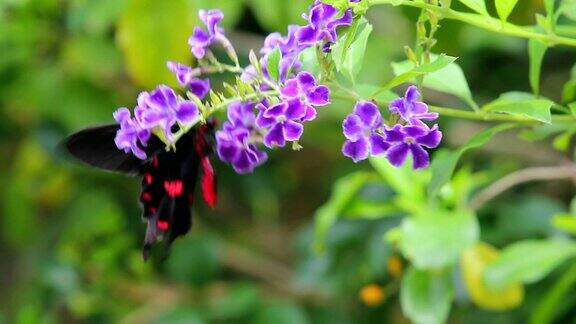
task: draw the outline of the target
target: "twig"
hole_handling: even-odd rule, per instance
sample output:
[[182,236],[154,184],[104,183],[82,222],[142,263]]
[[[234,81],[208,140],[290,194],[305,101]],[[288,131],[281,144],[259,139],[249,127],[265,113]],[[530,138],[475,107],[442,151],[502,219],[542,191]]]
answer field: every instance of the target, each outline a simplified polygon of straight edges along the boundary
[[514,172],[493,183],[473,198],[469,205],[473,210],[477,210],[487,202],[494,198],[505,191],[519,184],[527,182],[542,180],[571,179],[576,179],[576,165],[571,165],[569,166],[539,167],[534,167],[528,168]]

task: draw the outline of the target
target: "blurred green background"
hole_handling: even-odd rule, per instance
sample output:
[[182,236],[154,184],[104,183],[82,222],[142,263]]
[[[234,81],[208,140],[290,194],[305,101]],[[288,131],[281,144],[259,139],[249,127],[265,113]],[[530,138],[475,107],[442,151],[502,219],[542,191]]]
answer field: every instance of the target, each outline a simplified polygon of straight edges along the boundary
[[[94,170],[67,161],[54,149],[63,136],[87,126],[110,122],[112,112],[119,106],[133,107],[138,93],[161,83],[175,84],[165,65],[166,59],[192,64],[186,40],[197,21],[198,8],[222,8],[226,16],[223,24],[245,63],[249,49],[260,47],[267,32],[284,31],[289,23],[304,24],[300,16],[311,2],[304,0],[0,0],[0,316],[0,323],[57,323],[61,322],[202,323],[406,323],[398,302],[398,278],[405,263],[390,245],[382,242],[382,234],[399,223],[399,217],[341,220],[330,230],[326,250],[321,255],[312,250],[315,211],[328,199],[333,181],[357,169],[371,169],[368,163],[356,165],[341,155],[341,120],[351,109],[351,103],[336,103],[321,111],[319,120],[307,126],[300,152],[276,151],[270,154],[270,161],[251,175],[236,175],[229,166],[217,162],[220,201],[215,211],[197,205],[192,233],[174,244],[171,256],[165,262],[157,258],[144,264],[139,250],[145,229],[137,202],[139,180]],[[476,100],[481,104],[507,91],[529,91],[526,41],[493,34],[450,21],[443,21],[435,51],[458,57]],[[549,218],[567,210],[575,188],[567,181],[540,185],[524,185],[494,201],[481,212],[482,239],[500,247],[520,239],[544,237],[554,232]],[[360,79],[376,85],[392,77],[391,62],[403,59],[403,45],[412,45],[416,10],[385,6],[371,9],[367,17],[375,26]],[[521,143],[512,133],[464,159],[469,170],[481,170],[484,179],[495,179],[522,166],[557,164],[571,156],[550,146],[549,142]],[[549,278],[528,288],[523,306],[501,313],[483,311],[472,305],[463,291],[458,292],[450,321],[456,323],[525,323],[533,306],[556,279],[554,272]],[[563,84],[571,78],[570,69],[576,58],[575,49],[557,47],[548,52],[543,66],[542,93],[560,102]],[[445,134],[444,147],[454,147],[483,125],[442,119]],[[543,11],[541,0],[520,1],[510,19],[517,24],[534,24],[534,13]],[[569,295],[559,304],[557,320],[575,322],[576,294]],[[448,106],[463,106],[457,99],[435,92],[426,93],[428,100]],[[388,188],[365,188],[366,194],[381,199],[390,193]]]

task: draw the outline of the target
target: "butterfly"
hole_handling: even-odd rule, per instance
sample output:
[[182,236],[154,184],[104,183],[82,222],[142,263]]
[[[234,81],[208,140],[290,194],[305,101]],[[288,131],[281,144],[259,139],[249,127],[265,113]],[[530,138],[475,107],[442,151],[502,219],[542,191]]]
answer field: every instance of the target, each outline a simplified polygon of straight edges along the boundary
[[152,135],[145,149],[147,160],[142,160],[117,148],[114,139],[120,127],[118,123],[88,128],[77,132],[67,137],[62,143],[64,147],[72,156],[88,165],[101,169],[118,172],[131,176],[143,177],[139,199],[143,209],[143,221],[148,223],[142,250],[144,260],[150,258],[152,247],[156,242],[165,241],[167,250],[176,238],[189,232],[192,225],[191,208],[195,199],[194,195],[196,184],[200,180],[202,196],[207,205],[213,208],[217,202],[216,175],[210,159],[214,152],[215,141],[214,130],[216,121],[211,120],[192,129],[179,139],[173,150],[166,150],[166,145],[156,137]]

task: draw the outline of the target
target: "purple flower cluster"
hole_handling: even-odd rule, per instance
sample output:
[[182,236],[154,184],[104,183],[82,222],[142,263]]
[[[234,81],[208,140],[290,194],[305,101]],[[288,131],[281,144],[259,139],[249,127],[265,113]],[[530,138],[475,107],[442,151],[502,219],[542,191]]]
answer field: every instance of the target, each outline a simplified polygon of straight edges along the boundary
[[230,163],[236,172],[241,173],[248,173],[253,171],[255,167],[259,166],[267,160],[267,154],[259,149],[256,144],[260,141],[258,131],[256,127],[256,117],[254,111],[254,103],[246,103],[234,102],[228,106],[228,120],[223,125],[223,129],[216,133],[217,147],[217,153],[220,159],[225,162]]
[[[222,160],[231,164],[237,172],[252,172],[254,168],[266,161],[266,155],[256,147],[260,143],[269,148],[284,147],[289,142],[298,142],[304,131],[304,123],[314,120],[317,114],[316,108],[330,104],[330,92],[327,86],[317,84],[315,77],[310,73],[304,71],[297,73],[301,65],[299,58],[302,51],[312,46],[319,45],[326,49],[337,40],[336,30],[339,26],[350,25],[352,21],[352,11],[347,9],[343,15],[338,15],[338,10],[332,6],[315,0],[308,14],[302,15],[309,23],[304,26],[289,25],[287,35],[273,33],[267,36],[260,51],[261,56],[262,75],[270,82],[262,84],[260,90],[270,90],[270,83],[275,83],[280,93],[277,98],[266,98],[252,106],[246,106],[241,114],[234,113],[230,115],[222,130],[217,133],[217,151]],[[279,65],[279,80],[272,80],[268,71],[269,55],[277,49],[281,53]],[[255,67],[251,65],[244,69],[241,79],[246,82],[257,78],[258,74]],[[236,104],[228,107],[229,111],[237,111]],[[252,111],[252,107],[256,110],[257,114]]]
[[421,120],[435,120],[439,115],[428,111],[428,107],[425,103],[418,101],[419,95],[418,89],[414,86],[410,86],[406,92],[405,96],[392,101],[389,106],[390,113],[398,114],[403,124],[398,123],[390,127],[384,124],[378,107],[372,102],[362,101],[357,103],[352,114],[348,115],[343,122],[343,132],[346,140],[342,148],[343,154],[356,162],[366,159],[371,155],[385,155],[392,165],[401,166],[410,154],[412,158],[412,165],[414,170],[429,167],[429,156],[425,148],[434,148],[438,146],[443,135],[436,124],[431,128]]
[[191,47],[193,55],[198,59],[202,59],[205,55],[208,47],[217,42],[228,44],[229,42],[224,34],[224,29],[218,25],[224,16],[221,10],[199,10],[199,16],[200,18],[206,26],[206,30],[199,27],[195,27],[192,35],[189,39],[188,42]]
[[114,113],[114,117],[120,125],[120,129],[117,132],[115,140],[117,147],[127,152],[131,151],[136,156],[141,159],[146,159],[146,155],[142,148],[146,146],[151,133],[155,132],[159,136],[164,138],[170,143],[173,138],[173,131],[176,126],[180,127],[193,124],[199,119],[200,115],[197,105],[193,102],[179,97],[174,90],[165,85],[161,85],[151,92],[143,92],[139,95],[137,105],[134,110],[134,117],[131,117],[130,111],[124,107],[120,108]]

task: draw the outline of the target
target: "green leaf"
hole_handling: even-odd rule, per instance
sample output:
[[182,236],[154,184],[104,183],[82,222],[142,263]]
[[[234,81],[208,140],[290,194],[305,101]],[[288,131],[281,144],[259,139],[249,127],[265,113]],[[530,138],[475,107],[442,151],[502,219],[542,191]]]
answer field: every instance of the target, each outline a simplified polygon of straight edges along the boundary
[[407,208],[412,207],[418,207],[421,203],[425,202],[424,184],[427,179],[426,174],[422,171],[419,172],[412,170],[411,163],[408,159],[402,167],[398,168],[390,164],[390,162],[383,156],[374,156],[369,158],[372,166],[384,180],[386,184],[390,186],[399,196],[400,201],[400,205]]
[[547,45],[541,42],[532,39],[529,40],[528,49],[530,63],[529,72],[529,78],[531,87],[534,94],[539,95],[541,68],[544,56],[547,50]]
[[549,288],[543,296],[539,298],[539,302],[533,312],[530,321],[531,324],[547,324],[554,323],[555,317],[559,315],[559,311],[562,307],[565,298],[571,295],[576,285],[576,264],[573,264],[560,278],[555,281],[551,288]]
[[458,58],[440,54],[433,62],[416,67],[413,67],[413,63],[409,61],[406,61],[398,63],[392,63],[392,67],[396,76],[381,88],[378,93],[373,94],[373,96],[377,95],[379,92],[389,90],[392,88],[410,80],[418,76],[426,75],[440,70],[444,68],[457,59]]
[[337,180],[333,186],[332,193],[329,200],[317,210],[314,217],[315,219],[315,233],[314,246],[315,250],[320,251],[324,250],[325,241],[328,231],[336,221],[343,210],[349,204],[359,191],[373,176],[373,174],[365,172],[355,172]]
[[497,311],[501,311],[514,308],[521,304],[524,296],[524,291],[523,287],[519,282],[502,289],[492,289],[486,286],[482,277],[483,272],[487,265],[498,257],[500,253],[497,249],[486,243],[478,242],[477,244],[465,251],[460,260],[463,280],[467,291],[471,299],[475,304],[483,309]]
[[568,18],[574,21],[576,21],[576,0],[562,0],[561,4],[560,5],[559,11]]
[[219,257],[219,242],[216,238],[206,235],[191,236],[175,241],[171,249],[171,256],[164,265],[171,278],[179,282],[186,283],[192,283],[198,285],[204,284],[215,278],[220,268]]
[[553,217],[552,222],[553,226],[558,229],[576,236],[576,216],[572,214],[558,214]]
[[510,94],[505,94],[496,100],[485,105],[482,109],[486,111],[505,113],[507,114],[525,117],[546,123],[551,124],[551,112],[550,110],[554,104],[553,102],[547,99],[542,99],[530,98],[523,96],[518,96],[517,93],[508,93]]
[[510,124],[503,124],[487,129],[475,135],[457,150],[448,152],[435,156],[432,162],[432,178],[429,184],[427,192],[430,197],[434,197],[439,191],[451,178],[459,159],[466,151],[483,146],[496,134],[500,132],[515,127]]
[[260,324],[267,324],[271,323],[280,324],[305,324],[309,323],[308,317],[302,308],[297,305],[289,303],[275,303],[273,304],[264,306],[255,316],[255,318],[249,323]]
[[547,240],[530,240],[517,242],[505,248],[499,258],[489,265],[484,275],[487,284],[494,288],[502,288],[517,282],[532,283],[540,280],[561,264],[568,259],[576,256],[576,243],[568,240],[549,239]]
[[[423,86],[434,90],[454,95],[464,101],[472,107],[478,107],[474,101],[465,76],[459,65],[452,60],[445,65],[433,71],[426,75],[423,82]],[[413,67],[413,63],[409,61],[402,61],[404,62],[392,63],[392,67],[394,71],[395,75],[403,75]],[[432,64],[438,61],[442,56],[433,55],[431,58],[435,60]]]
[[280,67],[280,63],[282,56],[282,55],[278,46],[272,50],[268,56],[267,69],[270,76],[274,81],[278,81],[279,80],[280,70],[279,72]]
[[444,323],[448,317],[454,293],[451,280],[449,273],[441,273],[426,271],[420,271],[413,267],[410,267],[402,280],[400,291],[400,301],[403,312],[413,322],[417,324],[437,324]]
[[333,52],[333,57],[338,71],[342,73],[354,84],[355,80],[362,67],[364,55],[369,37],[373,29],[372,25],[368,23],[366,19],[362,17],[358,26],[353,26],[346,35],[346,38],[341,38],[341,40],[334,45]]
[[503,21],[506,21],[516,5],[518,1],[519,0],[495,0],[495,4],[497,12],[500,17]]
[[171,310],[168,312],[161,315],[157,320],[151,323],[158,324],[164,323],[183,324],[204,324],[205,322],[200,315],[199,312],[193,309],[181,307]]
[[459,210],[451,212],[444,210],[431,210],[429,209],[415,215],[404,219],[401,226],[401,238],[399,243],[399,247],[402,252],[412,263],[416,267],[420,269],[439,269],[454,264],[458,259],[462,252],[471,246],[478,240],[479,232],[479,226],[476,217],[472,212],[464,210]]
[[486,8],[485,1],[483,0],[458,0],[462,3],[471,9],[483,15],[489,16],[488,15]]
[[164,83],[176,86],[176,80],[172,73],[166,68],[166,61],[171,60],[183,62],[189,61],[191,56],[187,41],[194,24],[197,20],[195,16],[196,12],[189,4],[188,0],[157,1],[153,0],[128,0],[127,7],[124,11],[118,23],[118,40],[126,61],[128,71],[133,79],[141,86],[151,89],[159,83]]

